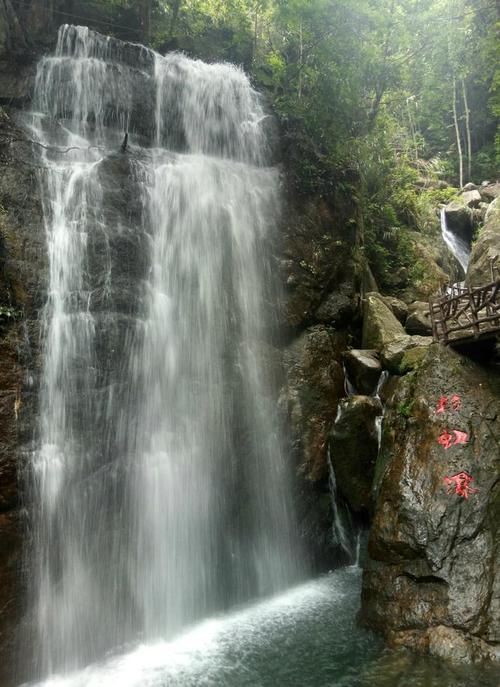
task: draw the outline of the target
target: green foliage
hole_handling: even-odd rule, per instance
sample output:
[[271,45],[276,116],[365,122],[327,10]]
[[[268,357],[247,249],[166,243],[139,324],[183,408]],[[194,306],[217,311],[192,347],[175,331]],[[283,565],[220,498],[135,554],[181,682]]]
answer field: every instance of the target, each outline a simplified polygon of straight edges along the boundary
[[414,404],[414,398],[409,401],[404,403],[402,401],[397,407],[397,411],[400,415],[406,419],[410,418],[411,416]]
[[8,306],[0,305],[0,322],[4,322],[13,321],[20,318],[21,312],[12,307]]
[[[234,61],[249,69],[257,86],[264,91],[280,121],[284,140],[284,152],[297,193],[332,196],[339,191],[359,194],[366,223],[366,245],[371,260],[382,269],[396,268],[392,254],[398,247],[394,239],[399,227],[418,229],[429,225],[428,208],[431,202],[445,202],[451,192],[433,196],[415,191],[420,177],[457,184],[457,149],[452,108],[454,81],[458,98],[458,127],[466,151],[466,111],[461,89],[466,93],[469,107],[472,151],[471,170],[474,180],[496,176],[500,159],[500,136],[497,132],[500,109],[499,23],[496,5],[490,0],[267,0],[81,0],[79,14],[94,17],[98,27],[126,39],[146,41],[161,51],[180,50],[202,58]],[[362,189],[354,190],[358,178]],[[391,238],[386,246],[383,236]]]

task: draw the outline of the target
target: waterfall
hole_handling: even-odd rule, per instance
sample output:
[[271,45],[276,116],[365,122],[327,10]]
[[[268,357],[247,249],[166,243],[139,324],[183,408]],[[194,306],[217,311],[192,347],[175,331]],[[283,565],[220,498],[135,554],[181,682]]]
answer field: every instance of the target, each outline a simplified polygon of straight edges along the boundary
[[453,255],[460,264],[466,274],[470,257],[471,249],[465,240],[459,237],[448,228],[446,218],[446,211],[444,207],[441,210],[440,217],[442,236],[445,243]]
[[[105,38],[83,27],[62,26],[54,56],[43,58],[38,65],[31,130],[43,147],[41,183],[49,260],[48,297],[43,319],[44,357],[40,397],[39,448],[33,457],[28,487],[33,508],[30,557],[36,676],[72,670],[127,642],[169,637],[196,620],[246,599],[274,592],[298,578],[301,567],[290,495],[290,477],[282,447],[274,399],[269,304],[275,302],[269,247],[280,204],[278,170],[267,165],[266,116],[259,98],[241,69],[225,64],[208,65],[174,53],[163,57],[144,48]],[[130,132],[128,151],[119,151],[125,130]]]

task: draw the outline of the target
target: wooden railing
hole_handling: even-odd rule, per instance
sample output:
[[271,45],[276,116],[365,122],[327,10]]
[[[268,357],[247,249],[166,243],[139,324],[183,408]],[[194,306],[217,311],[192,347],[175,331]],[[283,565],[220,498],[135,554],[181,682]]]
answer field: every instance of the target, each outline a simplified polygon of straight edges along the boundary
[[500,277],[488,284],[480,287],[463,287],[456,285],[446,288],[446,291],[437,297],[431,298],[429,305],[434,341],[444,344],[471,341],[491,337],[500,333]]

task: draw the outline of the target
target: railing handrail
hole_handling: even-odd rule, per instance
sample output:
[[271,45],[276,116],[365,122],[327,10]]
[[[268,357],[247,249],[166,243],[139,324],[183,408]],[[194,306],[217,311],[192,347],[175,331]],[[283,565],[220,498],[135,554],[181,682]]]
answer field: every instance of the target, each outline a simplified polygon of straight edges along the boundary
[[[459,293],[436,296],[429,298],[429,307],[434,341],[446,344],[449,342],[449,334],[464,331],[474,331],[463,339],[468,339],[472,337],[477,339],[482,335],[490,335],[500,331],[500,305],[499,301],[500,285],[500,277],[489,283],[481,286],[452,287]],[[482,310],[486,311],[482,316],[478,316]],[[454,342],[459,341],[458,337],[454,338]],[[465,322],[459,320],[466,317]]]

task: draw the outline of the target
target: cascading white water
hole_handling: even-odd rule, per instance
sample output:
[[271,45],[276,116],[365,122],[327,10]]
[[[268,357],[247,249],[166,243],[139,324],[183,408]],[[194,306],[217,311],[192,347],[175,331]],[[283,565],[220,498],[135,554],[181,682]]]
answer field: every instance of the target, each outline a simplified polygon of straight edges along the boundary
[[446,244],[463,269],[465,274],[467,271],[471,250],[466,241],[458,236],[447,227],[446,214],[445,208],[442,208],[440,214],[441,230],[443,239]]
[[[247,598],[275,591],[297,578],[300,568],[288,479],[265,353],[269,333],[265,304],[273,295],[268,265],[270,232],[279,212],[278,173],[266,164],[263,109],[245,74],[231,65],[206,65],[175,54],[165,57],[103,37],[83,27],[62,26],[55,55],[42,60],[38,67],[32,130],[44,148],[42,186],[50,268],[48,300],[44,318],[45,354],[41,393],[40,449],[34,457],[30,485],[34,505],[33,547],[36,674],[71,670],[136,637],[168,637],[197,618]],[[134,129],[157,147],[119,149],[124,131]],[[132,68],[131,49],[140,64]]]

